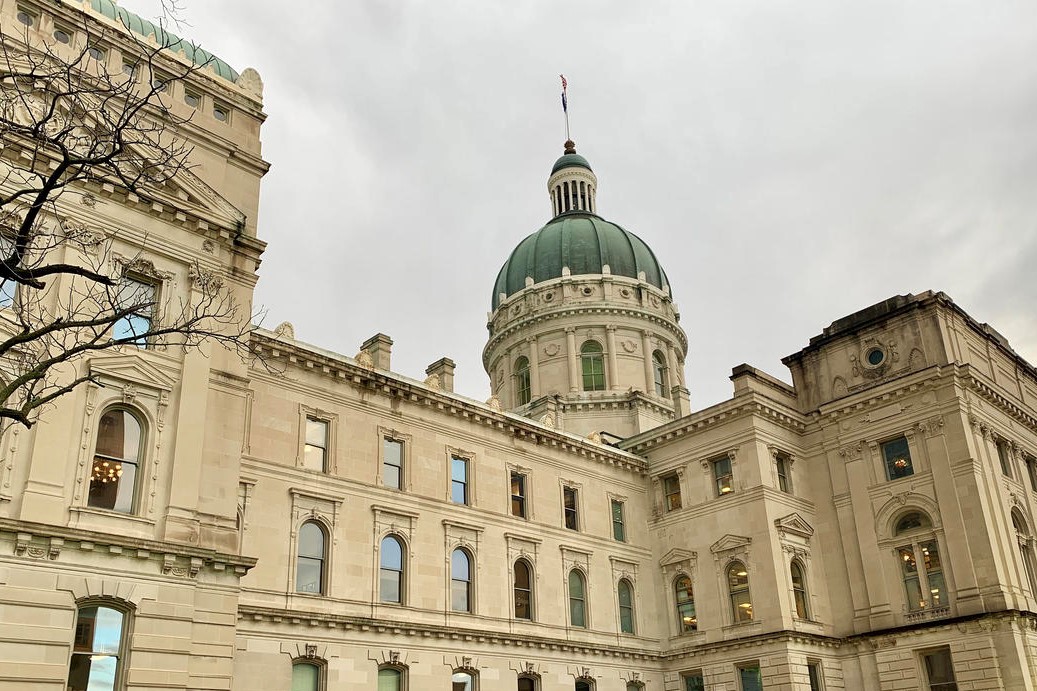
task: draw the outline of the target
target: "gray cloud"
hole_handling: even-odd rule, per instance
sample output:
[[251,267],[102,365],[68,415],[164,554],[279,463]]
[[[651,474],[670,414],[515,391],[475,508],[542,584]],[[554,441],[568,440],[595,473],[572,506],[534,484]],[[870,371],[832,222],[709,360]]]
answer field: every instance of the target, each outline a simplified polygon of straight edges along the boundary
[[[644,238],[663,260],[691,342],[687,374],[695,406],[707,405],[730,395],[729,369],[744,360],[787,379],[779,358],[798,349],[832,320],[897,293],[944,289],[979,320],[992,322],[1030,362],[1037,361],[1037,277],[1037,23],[1033,2],[714,3],[534,2],[521,3],[377,1],[299,5],[223,0],[188,4],[189,35],[237,67],[256,66],[266,83],[264,155],[275,166],[264,181],[259,232],[270,244],[257,295],[273,323],[291,319],[300,338],[350,355],[376,330],[393,336],[395,369],[415,377],[442,354],[458,360],[458,390],[481,400],[489,394],[480,359],[493,279],[514,245],[549,219],[545,180],[564,139],[557,74],[569,77],[573,136],[599,175],[601,213]],[[124,3],[146,14],[148,3]]]

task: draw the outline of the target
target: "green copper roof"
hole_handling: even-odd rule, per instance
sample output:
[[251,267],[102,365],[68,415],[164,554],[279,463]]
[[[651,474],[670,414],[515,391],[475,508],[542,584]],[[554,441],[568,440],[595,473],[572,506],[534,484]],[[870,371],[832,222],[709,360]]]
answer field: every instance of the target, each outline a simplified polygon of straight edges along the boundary
[[500,293],[510,296],[524,288],[526,276],[531,277],[538,283],[562,277],[562,267],[569,267],[571,275],[601,274],[603,265],[609,265],[612,274],[637,279],[640,272],[644,272],[646,281],[660,289],[668,283],[665,273],[651,250],[640,238],[618,226],[595,215],[582,213],[568,213],[557,217],[541,229],[520,242],[502,268],[497,278],[492,299],[493,310],[498,307]]
[[555,163],[551,172],[552,175],[562,169],[570,167],[582,167],[588,170],[592,170],[587,160],[581,155],[574,153],[567,153],[560,157]]
[[231,82],[236,82],[239,75],[230,65],[187,40],[182,39],[157,25],[117,5],[111,0],[90,0],[92,9],[117,23],[125,26],[133,32],[146,38],[153,34],[158,44],[175,52],[183,51],[188,59],[197,65],[207,68],[211,67],[218,75]]

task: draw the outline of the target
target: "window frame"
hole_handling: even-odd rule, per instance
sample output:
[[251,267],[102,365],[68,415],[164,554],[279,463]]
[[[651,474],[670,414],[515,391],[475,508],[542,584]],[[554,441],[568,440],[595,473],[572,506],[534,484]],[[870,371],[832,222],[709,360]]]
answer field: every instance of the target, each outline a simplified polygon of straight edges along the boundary
[[[330,531],[327,525],[321,521],[314,518],[310,518],[300,523],[296,535],[295,566],[293,584],[293,595],[326,596],[330,579],[328,577],[328,567],[330,559]],[[314,561],[319,561],[319,579],[317,591],[300,590],[299,568],[303,559]],[[321,534],[321,557],[316,557],[301,554],[302,532],[309,525],[314,526]]]
[[[450,566],[450,577],[449,610],[452,613],[473,614],[475,610],[474,585],[474,555],[467,549],[463,547],[456,547],[451,551]],[[455,572],[454,556],[459,554],[464,558],[467,571],[467,578],[458,578]],[[456,583],[463,583],[465,602],[463,610],[457,607],[455,601],[455,587]]]
[[[632,581],[628,578],[619,578],[616,587],[617,605],[617,609],[619,628],[619,633],[625,635],[637,635],[637,629],[635,599],[635,590]],[[627,591],[629,599],[629,604],[623,605],[623,591],[624,585]],[[624,627],[624,610],[628,610],[628,615],[629,627]]]
[[663,476],[661,479],[662,484],[664,512],[669,513],[683,508],[681,478],[679,473],[675,472]]
[[[698,632],[698,621],[694,591],[694,582],[690,575],[685,573],[680,573],[672,580],[672,585],[679,635],[692,634]],[[681,598],[681,584],[685,579],[688,583],[688,588],[684,590],[685,594],[690,589],[690,597]],[[690,625],[684,621],[685,609],[690,605],[690,613],[694,621]]]
[[1031,454],[1023,452],[1021,456],[1030,483],[1030,490],[1037,493],[1037,458]]
[[[18,2],[16,5],[15,16],[16,21],[27,29],[34,28],[39,29],[40,12],[34,8]],[[23,21],[21,17],[23,14],[31,20],[28,22]]]
[[[566,578],[566,594],[568,606],[568,625],[573,628],[589,629],[589,609],[587,605],[588,600],[587,595],[587,586],[588,584],[586,576],[581,569],[574,567],[568,571]],[[573,596],[573,579],[574,575],[580,584],[581,593],[579,597]],[[582,623],[576,623],[574,604],[579,603],[582,613]]]
[[376,684],[383,671],[395,672],[398,676],[399,682],[398,691],[407,691],[409,687],[408,668],[402,665],[390,664],[378,665],[378,673],[376,677]]
[[[403,536],[395,532],[391,532],[382,536],[378,544],[377,600],[378,604],[399,606],[406,605],[408,593],[407,582],[408,563],[407,554],[407,542]],[[400,565],[398,569],[385,566],[384,553],[384,547],[387,540],[394,540],[400,549]],[[394,572],[397,585],[398,599],[394,600],[386,600],[383,595],[382,578],[384,571]]]
[[[472,494],[473,464],[470,456],[452,450],[448,455],[449,460],[448,487],[448,501],[455,505],[462,506],[472,506]],[[459,462],[464,469],[464,480],[455,480],[455,467]],[[459,486],[462,493],[462,501],[458,501],[455,496],[455,492]]]
[[994,442],[996,452],[1000,466],[1001,474],[1005,477],[1012,479],[1015,477],[1012,471],[1012,446],[1010,441],[1003,437],[997,437]]
[[[201,108],[203,101],[201,93],[188,89],[184,89],[183,100],[186,105],[191,108],[197,110]],[[192,103],[192,99],[195,101]]]
[[[139,516],[142,505],[142,487],[147,475],[142,471],[147,461],[147,451],[150,433],[148,416],[140,409],[123,403],[116,402],[105,406],[97,417],[97,423],[93,425],[93,451],[90,465],[85,504],[86,508],[124,516]],[[121,466],[128,464],[134,466],[134,476],[130,508],[126,511],[93,504],[91,498],[96,460],[102,458],[102,462],[113,461],[120,465],[120,483],[122,478]],[[108,413],[114,411],[123,412],[137,423],[139,431],[136,459],[120,458],[98,453],[98,444],[101,438],[100,431],[101,422]]]
[[[953,656],[951,652],[950,646],[940,646],[926,649],[918,651],[918,662],[921,668],[921,679],[923,679],[929,691],[957,691],[958,687],[957,679],[954,670],[954,665]],[[937,655],[946,655],[946,661],[951,673],[951,680],[942,682],[938,681],[934,682],[931,677],[927,663],[927,658],[935,657]]]
[[454,678],[455,676],[462,675],[466,675],[471,683],[470,688],[471,691],[478,691],[479,687],[479,677],[478,670],[468,667],[466,667],[453,669],[451,675],[451,688],[453,688],[453,684],[458,683]]
[[321,660],[314,658],[297,658],[292,660],[292,672],[293,676],[292,683],[292,687],[294,690],[294,675],[296,667],[310,667],[315,669],[317,675],[316,682],[314,687],[315,691],[323,691],[326,687],[326,665]]
[[1018,509],[1013,508],[1010,513],[1017,544],[1019,557],[1023,567],[1024,576],[1032,598],[1037,599],[1037,563],[1034,552],[1034,540],[1030,531],[1028,522]]
[[[564,529],[580,532],[581,528],[580,517],[580,487],[571,483],[562,483],[562,510],[563,520],[562,525]],[[571,507],[568,500],[570,493],[572,497]]]
[[516,687],[517,691],[525,691],[520,688],[522,681],[527,681],[531,683],[528,685],[532,687],[530,691],[540,691],[539,676],[528,673],[524,673],[516,676]]
[[610,497],[609,501],[612,530],[612,536],[615,541],[624,543],[627,542],[626,536],[625,507],[625,502],[621,499],[614,497]]
[[668,367],[665,354],[660,350],[656,349],[652,354],[651,359],[654,389],[657,396],[664,399],[668,397]]
[[[811,612],[807,582],[806,570],[805,566],[799,558],[793,558],[789,563],[789,572],[790,582],[793,598],[793,616],[798,619],[807,621],[811,621]],[[796,580],[796,570],[799,574],[800,585],[797,589]]]
[[[98,651],[76,651],[76,638],[80,625],[80,617],[83,610],[104,608],[120,613],[121,619],[119,641],[116,656],[115,681],[113,688],[122,690],[125,686],[129,668],[129,659],[131,652],[132,631],[136,610],[132,603],[111,598],[101,597],[94,597],[76,601],[75,606],[67,666],[65,688],[71,688],[70,682],[73,661],[77,655],[87,655],[92,658]],[[89,683],[85,688],[89,690]]]
[[580,359],[581,391],[589,392],[604,391],[608,388],[607,375],[605,369],[605,350],[601,343],[594,339],[588,339],[580,347],[579,355]]
[[774,454],[774,458],[775,470],[778,482],[777,484],[778,490],[790,495],[794,495],[792,476],[792,459],[789,454],[779,451]]
[[752,660],[738,663],[735,665],[736,671],[736,680],[738,691],[753,691],[744,684],[744,673],[755,670],[756,675],[759,680],[758,689],[762,691],[763,687],[762,678],[762,669],[759,660]]
[[[746,563],[740,559],[731,559],[725,566],[724,575],[733,625],[748,624],[755,620],[752,602],[750,574]],[[734,574],[736,578],[744,578],[744,587],[739,585],[736,591],[732,586],[731,573],[739,566],[744,570],[744,577],[739,572]],[[745,602],[740,601],[741,593],[745,593]],[[748,603],[748,607],[742,606]]]
[[[718,498],[731,495],[735,492],[733,477],[733,471],[734,461],[730,454],[725,454],[713,458],[708,461],[714,485],[715,497]],[[726,464],[726,473],[720,474],[721,464]],[[728,481],[724,483],[725,478]]]
[[[680,691],[705,691],[705,683],[703,671],[698,669],[680,673],[681,688]],[[698,682],[694,688],[688,683],[697,680]]]
[[816,659],[808,658],[806,663],[808,671],[808,682],[810,686],[810,691],[824,691],[825,685],[823,667],[822,661]]
[[[379,437],[380,441],[380,466],[379,483],[385,488],[402,492],[407,490],[407,482],[406,471],[408,467],[407,456],[409,445],[406,440],[395,434],[391,434],[387,431],[380,431]],[[387,452],[390,444],[398,444],[399,452],[399,464],[395,465],[389,462]],[[386,482],[386,473],[389,467],[396,468],[398,475],[398,483],[394,485]]]
[[[886,480],[890,482],[913,476],[915,472],[915,464],[912,456],[910,441],[905,433],[878,442],[879,452],[885,474]],[[906,458],[890,458],[897,455],[888,451],[894,447],[892,446],[902,441],[906,451]],[[906,460],[906,466],[895,465],[902,460]]]
[[[529,520],[529,474],[516,468],[509,468],[509,514],[513,517]],[[515,490],[516,486],[516,479],[518,482],[520,493],[516,494]],[[520,510],[516,513],[516,505]]]
[[[123,298],[121,294],[125,284],[133,283],[146,288],[150,288],[153,292],[152,303],[148,308],[136,310],[122,317],[111,322],[111,334],[113,340],[125,338],[129,335],[136,335],[136,329],[132,326],[128,326],[129,334],[125,335],[118,335],[120,324],[132,325],[134,319],[147,319],[147,327],[144,333],[152,331],[159,323],[158,309],[161,304],[163,281],[134,272],[126,271],[119,278],[119,282],[116,287],[115,303],[118,308]],[[132,340],[126,341],[123,345],[135,346],[142,349],[149,349],[154,346],[143,334]]]
[[[210,113],[215,121],[229,125],[231,123],[232,115],[232,108],[228,105],[219,101],[213,101]],[[219,117],[218,113],[223,113],[223,117]]]
[[[76,32],[65,25],[55,21],[51,33],[52,39],[63,45],[71,46],[75,40]],[[59,32],[67,37],[67,40],[62,40],[58,35]]]
[[[330,420],[316,414],[306,414],[304,422],[304,428],[301,435],[303,447],[302,454],[302,469],[323,474],[329,474],[330,468],[330,452],[331,424]],[[310,423],[314,423],[323,427],[323,446],[310,442]],[[321,469],[316,469],[309,466],[307,458],[307,451],[311,448],[321,450]]]
[[[512,610],[514,619],[531,622],[536,621],[535,596],[535,579],[533,566],[528,559],[520,557],[513,562],[512,569],[512,589],[513,605]],[[519,588],[516,567],[520,564],[525,568],[528,581],[528,589],[523,589]],[[518,614],[519,591],[526,593],[527,601],[528,617],[523,617]]]
[[531,381],[531,371],[529,359],[525,356],[520,356],[516,359],[513,371],[513,378],[515,390],[515,400],[518,407],[524,406],[531,402],[532,398]]

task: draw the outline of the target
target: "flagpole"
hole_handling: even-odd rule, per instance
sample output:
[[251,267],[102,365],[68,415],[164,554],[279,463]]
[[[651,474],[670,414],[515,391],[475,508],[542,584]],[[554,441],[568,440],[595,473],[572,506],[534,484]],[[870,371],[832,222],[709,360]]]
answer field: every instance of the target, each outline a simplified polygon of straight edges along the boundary
[[562,83],[562,92],[561,97],[565,122],[566,136],[566,141],[571,141],[569,119],[567,105],[567,81],[564,75],[559,75]]

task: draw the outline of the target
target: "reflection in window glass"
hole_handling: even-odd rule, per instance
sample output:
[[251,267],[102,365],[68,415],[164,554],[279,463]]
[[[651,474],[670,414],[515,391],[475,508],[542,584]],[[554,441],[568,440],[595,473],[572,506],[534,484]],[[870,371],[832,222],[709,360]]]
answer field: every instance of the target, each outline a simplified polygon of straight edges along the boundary
[[581,355],[583,386],[584,391],[597,391],[606,389],[603,352],[601,345],[595,341],[588,341],[581,347]]
[[388,668],[386,669],[380,669],[378,673],[378,691],[402,691],[402,671],[395,669]]
[[881,448],[888,479],[893,480],[913,475],[913,469],[908,442],[904,436],[881,444]]
[[467,505],[469,501],[468,476],[468,460],[463,458],[453,457],[451,460],[451,500],[457,504]]
[[156,301],[156,289],[154,285],[124,276],[120,282],[115,307],[121,312],[125,310],[126,314],[114,322],[112,328],[112,338],[142,347],[147,345],[144,336],[151,330],[153,313]]
[[715,481],[717,496],[723,496],[733,492],[733,477],[730,457],[724,456],[713,461],[712,464]]
[[511,512],[514,517],[526,518],[526,476],[513,470],[510,475],[511,493]]
[[763,691],[761,670],[758,665],[753,665],[739,668],[739,675],[741,683],[741,691]]
[[403,589],[403,553],[402,546],[399,540],[391,535],[382,540],[380,551],[380,602],[395,603],[402,603]]
[[625,541],[624,507],[623,502],[613,499],[611,503],[613,534],[614,539],[621,542]]
[[292,665],[292,682],[291,691],[319,691],[320,675],[320,668],[316,665],[308,663],[299,662]]
[[631,634],[635,633],[633,588],[627,579],[619,580],[618,589],[618,597],[620,617],[620,628],[621,632]]
[[452,691],[473,691],[474,687],[474,683],[472,675],[466,672],[455,672],[452,676]]
[[691,579],[686,576],[681,576],[675,582],[675,596],[679,625],[681,633],[689,633],[697,630],[697,618],[692,583]]
[[578,511],[578,492],[576,488],[567,486],[563,488],[563,507],[565,527],[572,530],[579,530]]
[[736,561],[729,566],[727,573],[730,598],[734,623],[747,622],[753,620],[753,611],[750,593],[747,569],[742,562]]
[[67,685],[67,691],[114,691],[120,667],[124,620],[124,614],[117,610],[102,606],[89,606],[78,609],[72,654]]
[[306,433],[304,453],[304,468],[318,472],[327,472],[328,421],[307,417],[306,422]]

